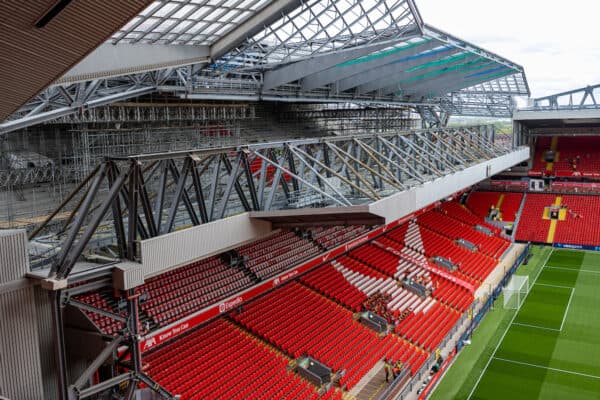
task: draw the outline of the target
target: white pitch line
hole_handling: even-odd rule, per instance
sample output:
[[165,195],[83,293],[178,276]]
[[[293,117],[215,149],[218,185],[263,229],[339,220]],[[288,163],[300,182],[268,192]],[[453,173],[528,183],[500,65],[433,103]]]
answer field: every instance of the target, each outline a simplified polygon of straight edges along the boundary
[[555,328],[542,327],[542,326],[526,324],[523,323],[513,322],[512,326],[513,325],[528,327],[533,328],[546,330],[560,332],[560,330]]
[[538,283],[537,282],[533,284],[539,286],[555,287],[554,288],[570,289],[571,290],[575,288],[568,286],[563,286],[550,284]]
[[[513,323],[519,311],[518,308],[511,320],[498,343],[487,363],[477,380],[467,399],[470,400],[477,387],[495,355],[497,351],[504,339],[506,335]],[[537,280],[542,271],[544,266],[545,266],[554,250],[552,247],[544,263],[538,272],[533,282],[525,296],[523,300],[523,305],[531,290],[531,289]]]
[[560,331],[562,331],[568,312],[573,296],[574,292],[575,289],[573,288],[568,302],[567,307],[565,310],[562,322],[560,327]]
[[600,376],[577,372],[544,366],[523,362],[507,359],[496,357],[492,357],[495,359],[500,361],[527,366],[543,369],[570,374],[575,375],[586,377],[594,379],[600,379]]
[[583,269],[578,269],[561,267],[553,266],[545,266],[544,268],[556,269],[574,271],[587,273],[600,274],[600,271],[596,271]]

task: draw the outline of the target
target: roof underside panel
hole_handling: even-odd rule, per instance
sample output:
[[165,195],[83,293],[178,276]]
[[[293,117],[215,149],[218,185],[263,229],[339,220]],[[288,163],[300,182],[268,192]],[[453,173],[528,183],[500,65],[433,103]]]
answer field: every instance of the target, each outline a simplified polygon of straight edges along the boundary
[[58,3],[54,0],[37,0],[35,1],[0,1],[0,49],[0,80],[2,84],[0,100],[0,120],[4,120],[26,102],[60,76],[92,50],[103,42],[117,29],[128,21],[148,4],[151,0],[139,0],[73,1],[60,11],[42,27],[35,26]]
[[123,43],[168,44],[187,45],[211,45],[225,36],[242,23],[273,2],[269,0],[179,0],[165,1],[155,1],[142,12],[130,21],[113,35],[111,40],[112,44]]
[[[527,96],[529,91],[523,68],[513,62],[423,23],[413,0],[166,0],[121,2],[130,6],[135,3],[142,10],[132,19],[125,17],[131,9],[113,6],[111,1],[94,6],[75,1],[44,29],[53,38],[51,43],[43,42],[49,38],[43,35],[31,42],[43,47],[38,54],[50,59],[43,74],[66,69],[92,48],[82,46],[83,39],[101,38],[100,32],[115,32],[95,56],[103,62],[81,61],[78,72],[57,81],[57,74],[38,80],[40,65],[29,65],[27,57],[17,53],[3,66],[6,79],[17,71],[31,80],[8,88],[0,111],[2,120],[51,80],[56,82],[0,125],[0,134],[71,113],[83,107],[92,107],[155,91],[165,92],[192,99],[217,100],[258,100],[300,102],[351,102],[359,104],[403,104],[418,107],[436,107],[437,111],[457,115],[481,115],[510,117],[513,106],[513,96]],[[4,32],[3,37],[26,37],[26,26],[15,27],[16,32]],[[25,99],[18,97],[22,85],[30,87]],[[14,54],[6,47],[14,44],[6,39],[2,44],[7,54]],[[81,34],[73,35],[73,28],[85,24]],[[44,11],[32,12],[29,5],[22,10],[38,15]],[[111,31],[105,25],[118,20]],[[92,14],[94,23],[84,18]],[[33,20],[24,14],[22,20]],[[157,58],[152,58],[155,46]],[[51,58],[47,48],[53,49]]]

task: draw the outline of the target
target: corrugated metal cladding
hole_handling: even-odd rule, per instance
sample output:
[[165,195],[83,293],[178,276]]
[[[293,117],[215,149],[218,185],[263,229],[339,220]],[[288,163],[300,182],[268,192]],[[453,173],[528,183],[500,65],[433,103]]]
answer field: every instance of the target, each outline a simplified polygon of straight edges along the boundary
[[27,238],[25,230],[0,230],[0,283],[4,283],[13,281],[23,277],[28,270],[29,264],[29,260],[27,254]]
[[33,1],[13,0],[0,1],[0,72],[1,93],[0,100],[0,121],[5,119],[22,105],[62,75],[146,7],[153,0],[81,0],[73,1],[43,28],[36,28],[34,24],[56,4],[57,0],[37,0]]
[[55,400],[58,396],[58,389],[55,358],[55,348],[53,334],[52,303],[49,297],[49,292],[36,285],[34,289],[35,304],[37,319],[39,348],[44,395],[44,400]]
[[41,362],[40,357],[40,348],[38,338],[39,333],[37,321],[33,288],[30,287],[0,295],[0,385],[0,395],[15,400],[37,400],[44,399]]
[[144,282],[144,272],[142,264],[130,262],[121,262],[113,267],[113,281],[116,288],[123,290],[127,290],[142,285]]
[[145,276],[149,277],[167,269],[207,256],[226,248],[230,248],[240,244],[263,236],[271,232],[271,222],[250,219],[248,212],[239,215],[150,239],[141,242],[141,257]]

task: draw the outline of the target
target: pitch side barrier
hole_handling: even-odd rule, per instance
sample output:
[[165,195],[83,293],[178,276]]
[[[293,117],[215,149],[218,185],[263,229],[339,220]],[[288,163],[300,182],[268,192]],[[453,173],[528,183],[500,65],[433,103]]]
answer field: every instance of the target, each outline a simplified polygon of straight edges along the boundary
[[495,301],[500,295],[504,286],[506,286],[518,268],[530,252],[531,245],[528,245],[515,261],[511,267],[507,272],[501,281],[492,291],[490,295],[482,306],[478,313],[474,316],[470,325],[458,342],[456,348],[457,352],[461,350],[464,341],[468,340],[483,318],[491,308]]
[[220,303],[201,310],[185,318],[154,332],[144,337],[140,344],[142,352],[148,351],[173,339],[185,333],[246,303],[332,260],[364,244],[409,221],[413,218],[438,206],[440,202],[436,203],[386,225],[377,228],[350,242],[340,246],[278,275],[227,299]]
[[[470,324],[463,335],[459,338],[455,347],[446,358],[443,364],[438,372],[431,380],[417,399],[422,400],[426,399],[445,373],[464,345],[464,341],[468,340],[483,318],[491,308],[494,302],[502,292],[502,288],[506,285],[517,269],[526,257],[530,250],[528,245],[515,261],[502,280],[494,289],[477,314],[473,316]],[[453,332],[460,327],[469,314],[465,314],[457,324],[452,332],[448,335],[444,342],[445,344],[449,340]],[[395,399],[404,399],[404,396],[400,396]]]
[[582,245],[571,244],[561,243],[554,243],[551,247],[566,249],[583,250],[600,251],[600,246]]

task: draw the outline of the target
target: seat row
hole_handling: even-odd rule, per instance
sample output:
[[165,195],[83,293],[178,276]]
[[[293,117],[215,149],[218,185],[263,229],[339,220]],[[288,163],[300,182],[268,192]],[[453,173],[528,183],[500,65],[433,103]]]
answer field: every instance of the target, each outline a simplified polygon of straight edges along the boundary
[[313,239],[326,249],[332,249],[346,242],[367,232],[368,228],[363,225],[352,225],[350,226],[315,227],[310,229],[311,234]]
[[[317,388],[287,369],[290,360],[278,353],[225,320],[219,319],[145,356],[146,372],[173,394],[182,396],[183,400],[202,399],[299,399],[319,399]],[[342,394],[340,390],[330,390],[327,395],[320,398],[333,399],[341,399]]]
[[474,227],[464,224],[449,216],[435,210],[431,210],[419,216],[418,221],[419,224],[452,239],[464,239],[476,245],[484,253],[496,259],[498,259],[509,246],[509,242],[495,235],[488,235],[475,229]]
[[415,371],[425,359],[420,351],[392,335],[381,338],[360,323],[352,319],[352,313],[298,283],[291,283],[247,305],[241,313],[235,312],[231,315],[236,321],[254,333],[281,349],[291,357],[295,358],[304,354],[308,354],[343,375],[340,383],[349,390],[379,361],[385,357],[397,357],[408,363]]
[[500,213],[501,211],[503,221],[515,221],[517,212],[523,199],[523,193],[511,192],[497,192],[475,191],[471,193],[467,199],[466,204],[471,211],[482,219],[487,218],[490,207],[500,205]]

